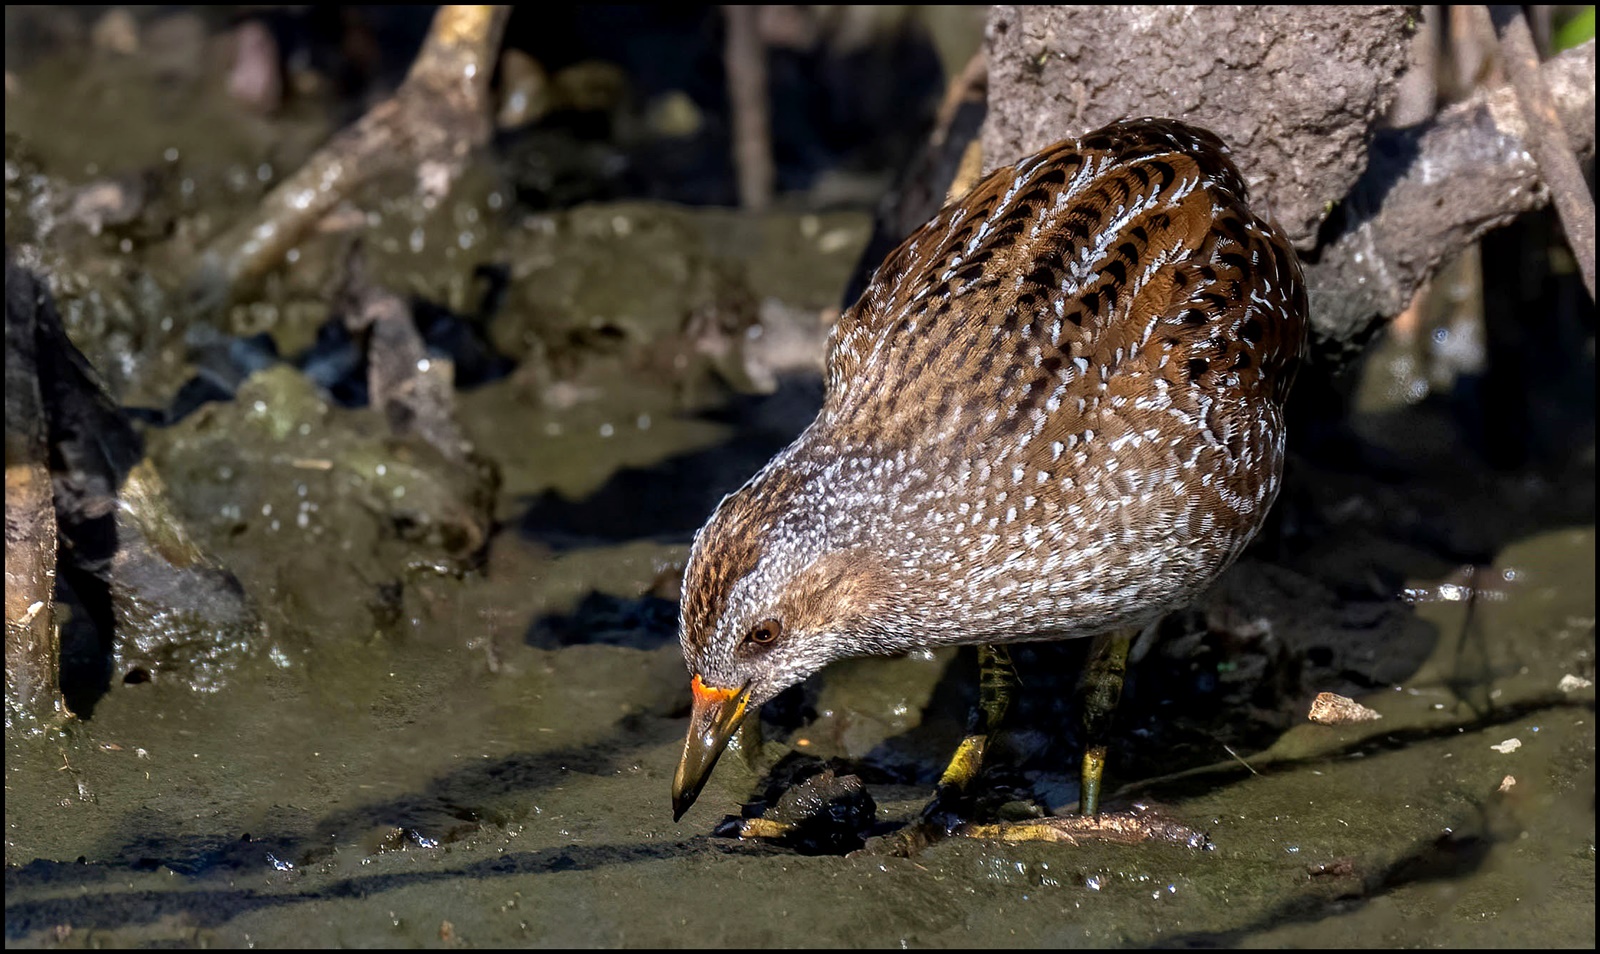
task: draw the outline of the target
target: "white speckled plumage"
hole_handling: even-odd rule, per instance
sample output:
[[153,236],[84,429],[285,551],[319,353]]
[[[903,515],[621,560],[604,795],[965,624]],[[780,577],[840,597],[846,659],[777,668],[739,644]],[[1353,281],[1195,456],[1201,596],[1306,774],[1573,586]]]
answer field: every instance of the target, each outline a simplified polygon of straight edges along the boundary
[[[1246,187],[1217,137],[1173,120],[1135,120],[1060,143],[991,175],[893,251],[831,335],[825,405],[812,425],[739,490],[725,498],[695,540],[685,575],[680,638],[689,667],[708,687],[749,688],[755,705],[841,656],[899,653],[933,645],[1067,638],[1142,624],[1197,594],[1231,563],[1259,528],[1278,490],[1283,454],[1283,404],[1305,341],[1306,304],[1299,264],[1277,228],[1249,211]],[[766,620],[778,621],[779,638],[755,642],[748,634]]]

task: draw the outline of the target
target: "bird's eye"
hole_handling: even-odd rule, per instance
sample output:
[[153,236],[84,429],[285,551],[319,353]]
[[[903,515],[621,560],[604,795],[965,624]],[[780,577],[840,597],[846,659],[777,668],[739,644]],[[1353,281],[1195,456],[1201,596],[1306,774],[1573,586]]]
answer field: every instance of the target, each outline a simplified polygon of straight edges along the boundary
[[758,623],[751,629],[746,638],[748,642],[758,645],[767,645],[772,643],[781,635],[782,625],[779,620],[769,618]]

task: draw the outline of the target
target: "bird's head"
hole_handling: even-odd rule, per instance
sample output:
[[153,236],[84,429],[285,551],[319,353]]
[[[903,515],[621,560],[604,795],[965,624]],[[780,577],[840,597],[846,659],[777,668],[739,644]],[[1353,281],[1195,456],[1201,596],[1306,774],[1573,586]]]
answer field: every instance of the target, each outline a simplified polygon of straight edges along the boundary
[[771,485],[757,481],[725,499],[697,537],[686,568],[680,614],[680,639],[693,690],[691,721],[681,761],[673,782],[674,815],[679,818],[695,800],[715,763],[746,714],[837,658],[891,651],[877,637],[892,582],[881,562],[857,547],[831,547],[819,514],[773,504],[781,496]]

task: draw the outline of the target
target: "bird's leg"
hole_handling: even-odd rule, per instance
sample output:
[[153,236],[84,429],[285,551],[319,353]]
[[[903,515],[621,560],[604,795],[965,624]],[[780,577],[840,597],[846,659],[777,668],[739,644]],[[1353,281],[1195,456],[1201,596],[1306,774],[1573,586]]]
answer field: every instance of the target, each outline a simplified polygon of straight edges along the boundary
[[1098,805],[1110,726],[1122,689],[1134,630],[1106,633],[1095,638],[1079,686],[1083,702],[1083,720],[1085,731],[1085,751],[1082,764],[1081,815],[1040,818],[1028,821],[962,825],[952,833],[962,836],[1009,841],[1047,841],[1074,844],[1091,841],[1131,844],[1153,841],[1204,849],[1210,842],[1205,834],[1178,823],[1166,821],[1157,813],[1144,810],[1101,814]]
[[969,793],[972,783],[980,773],[985,752],[995,736],[1010,704],[1012,692],[1018,681],[1009,653],[1002,645],[983,645],[978,648],[980,673],[978,704],[971,715],[967,732],[940,778],[934,797],[922,814],[925,821],[940,821],[949,817]]
[[1079,687],[1082,698],[1082,719],[1085,732],[1085,749],[1082,762],[1080,808],[1082,815],[1092,817],[1098,814],[1102,780],[1111,723],[1123,689],[1132,631],[1122,630],[1096,636],[1090,650],[1088,663],[1081,677]]
[[1080,688],[1083,692],[1087,738],[1083,769],[1083,814],[998,823],[958,823],[959,809],[980,771],[983,755],[992,741],[1009,705],[1011,691],[1019,682],[1007,651],[999,646],[980,646],[980,697],[968,731],[941,778],[935,796],[917,821],[883,838],[869,840],[867,852],[912,856],[946,835],[1008,841],[1045,841],[1077,844],[1088,841],[1134,844],[1153,841],[1202,849],[1210,844],[1205,834],[1145,810],[1098,815],[1097,805],[1111,718],[1120,697],[1133,631],[1106,634],[1095,639]]
[[866,852],[912,856],[961,826],[961,815],[974,781],[981,772],[983,758],[1010,704],[1011,693],[1018,680],[1008,651],[1001,646],[981,645],[979,649],[980,679],[979,701],[971,714],[967,732],[940,778],[934,796],[916,821],[889,835],[870,840]]

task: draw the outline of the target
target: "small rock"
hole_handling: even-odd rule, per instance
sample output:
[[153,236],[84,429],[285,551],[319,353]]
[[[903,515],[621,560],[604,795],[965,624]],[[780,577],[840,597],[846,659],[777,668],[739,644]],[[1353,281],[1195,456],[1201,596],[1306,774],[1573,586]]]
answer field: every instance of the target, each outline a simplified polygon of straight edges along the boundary
[[67,211],[67,217],[85,226],[92,235],[98,235],[108,226],[121,226],[134,222],[145,205],[144,190],[138,182],[101,180],[93,182],[74,190]]
[[839,854],[858,849],[864,844],[865,834],[875,820],[876,804],[858,776],[837,774],[829,767],[788,788],[762,816],[751,818],[728,817],[717,829],[719,835],[782,840],[805,854]]
[[627,75],[622,68],[612,63],[598,60],[584,60],[562,69],[551,78],[551,93],[554,107],[583,112],[609,112],[622,106],[629,96],[629,83]]
[[185,80],[198,79],[204,67],[205,59],[203,53],[208,32],[204,21],[197,13],[186,11],[169,14],[150,22],[143,32],[143,50],[147,64],[159,74]]
[[1314,723],[1325,725],[1340,725],[1372,721],[1383,718],[1381,714],[1346,697],[1330,692],[1322,692],[1314,699],[1307,718]]
[[1518,783],[1512,775],[1505,775],[1497,789],[1497,793],[1506,793]]
[[1571,693],[1581,689],[1587,688],[1593,685],[1591,680],[1572,674],[1565,674],[1558,683],[1558,689],[1564,693]]
[[1355,867],[1353,859],[1346,857],[1342,857],[1329,862],[1308,864],[1306,870],[1311,877],[1346,877],[1355,874]]

